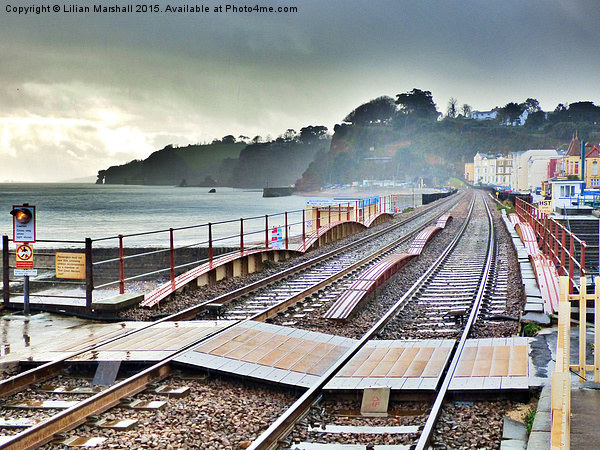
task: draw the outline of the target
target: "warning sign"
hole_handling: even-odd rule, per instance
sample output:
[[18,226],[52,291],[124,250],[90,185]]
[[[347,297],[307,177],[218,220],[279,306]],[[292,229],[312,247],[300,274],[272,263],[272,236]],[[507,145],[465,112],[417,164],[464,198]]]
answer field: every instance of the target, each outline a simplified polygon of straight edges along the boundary
[[79,279],[86,279],[85,270],[85,253],[69,253],[57,252],[55,255],[55,260],[56,278]]
[[28,244],[19,244],[16,249],[16,268],[21,269],[33,269],[33,247]]

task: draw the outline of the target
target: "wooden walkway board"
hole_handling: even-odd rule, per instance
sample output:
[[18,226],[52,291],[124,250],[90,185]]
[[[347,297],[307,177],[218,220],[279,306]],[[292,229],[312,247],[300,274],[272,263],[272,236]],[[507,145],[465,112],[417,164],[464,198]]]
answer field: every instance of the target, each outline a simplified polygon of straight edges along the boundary
[[[75,361],[113,361],[117,360],[130,361],[156,361],[168,356],[195,341],[232,323],[231,321],[187,321],[185,322],[165,322],[148,329],[142,330],[124,338],[111,343],[106,344],[91,352],[86,352],[71,359]],[[39,353],[34,360],[39,361],[45,361],[66,356],[102,340],[108,336],[117,335],[113,324],[106,324],[107,332],[102,330],[87,339],[83,339],[76,333],[58,347]],[[127,322],[116,331],[122,334],[147,325],[149,323],[137,322]]]
[[258,322],[247,321],[239,324],[197,346],[174,360],[185,364],[203,367],[214,370],[302,387],[308,387],[327,371],[356,341],[351,339],[331,335]]
[[434,390],[440,379],[443,368],[448,361],[451,351],[455,344],[455,340],[397,340],[389,341],[381,340],[370,342],[350,360],[348,364],[326,385],[325,389],[338,390],[346,390],[363,389],[370,386],[388,386],[393,390]]
[[512,338],[480,339],[468,340],[462,354],[455,372],[455,376],[450,385],[450,390],[516,389],[529,389],[529,339],[522,337],[514,337]]

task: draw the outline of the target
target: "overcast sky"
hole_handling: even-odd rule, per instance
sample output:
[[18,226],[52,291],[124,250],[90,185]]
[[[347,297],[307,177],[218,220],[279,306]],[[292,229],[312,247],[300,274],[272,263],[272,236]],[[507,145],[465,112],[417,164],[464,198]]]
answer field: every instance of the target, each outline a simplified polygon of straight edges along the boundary
[[[20,181],[25,168],[30,181],[56,181],[92,175],[109,166],[147,157],[151,152],[168,144],[184,145],[217,139],[227,134],[276,137],[290,127],[297,130],[308,125],[325,125],[330,129],[355,107],[381,95],[391,96],[417,88],[431,91],[439,110],[445,113],[450,96],[481,111],[536,97],[544,110],[553,110],[557,104],[588,100],[600,105],[600,32],[600,4],[595,0],[386,0],[380,1],[258,0],[258,6],[296,6],[298,13],[225,13],[227,2],[154,0],[162,10],[168,5],[192,4],[210,7],[210,13],[75,13],[55,12],[19,14],[9,10],[19,6],[63,5],[62,0],[0,0],[0,181]],[[81,6],[127,4],[128,0],[74,1],[63,4]],[[215,5],[223,6],[223,12],[213,12]]]

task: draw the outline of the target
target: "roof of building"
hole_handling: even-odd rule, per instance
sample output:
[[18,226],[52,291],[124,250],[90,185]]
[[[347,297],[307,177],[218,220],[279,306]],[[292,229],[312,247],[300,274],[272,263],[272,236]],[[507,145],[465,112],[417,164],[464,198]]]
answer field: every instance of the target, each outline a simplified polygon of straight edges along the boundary
[[567,151],[566,156],[580,156],[581,154],[581,149],[580,142],[576,133],[573,137],[571,142],[570,143]]
[[[600,158],[600,149],[597,147],[599,146],[594,145],[585,155],[586,158]],[[586,150],[588,146],[589,145],[586,145]]]

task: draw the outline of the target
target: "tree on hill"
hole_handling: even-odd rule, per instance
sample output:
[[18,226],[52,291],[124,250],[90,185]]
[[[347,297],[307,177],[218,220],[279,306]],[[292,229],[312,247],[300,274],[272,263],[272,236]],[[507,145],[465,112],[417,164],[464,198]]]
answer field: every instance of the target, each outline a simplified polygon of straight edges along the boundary
[[533,129],[539,129],[543,127],[546,121],[546,113],[540,110],[529,113],[527,117],[525,124],[526,127]]
[[499,121],[502,123],[514,125],[518,122],[519,118],[523,113],[525,109],[525,104],[518,104],[514,102],[510,102],[500,109],[498,116]]
[[328,130],[326,126],[313,126],[311,125],[306,127],[301,128],[299,134],[299,140],[305,144],[310,145],[326,137],[326,134]]
[[395,103],[398,105],[400,114],[412,119],[413,118],[435,121],[440,115],[434,102],[430,91],[425,91],[415,88],[411,91],[406,93],[397,94]]
[[361,105],[349,113],[342,121],[350,123],[354,125],[384,124],[389,123],[396,113],[396,106],[393,99],[387,96],[382,96]]
[[455,118],[457,115],[457,110],[458,112],[457,105],[457,99],[451,97],[449,100],[447,110],[447,117],[451,118]]
[[596,106],[593,102],[589,101],[582,101],[569,104],[568,109],[568,113],[571,121],[576,122],[580,122],[587,121],[596,123],[600,121],[600,107]]
[[290,128],[291,129],[287,129],[282,135],[281,134],[277,140],[279,142],[290,142],[295,141],[297,140],[298,134],[295,130]]
[[469,118],[471,114],[472,110],[472,108],[471,106],[467,104],[463,104],[461,108],[461,114],[462,114],[464,118]]
[[522,105],[526,111],[530,114],[541,111],[541,109],[539,105],[539,101],[536,99],[531,98],[527,98],[525,102]]

